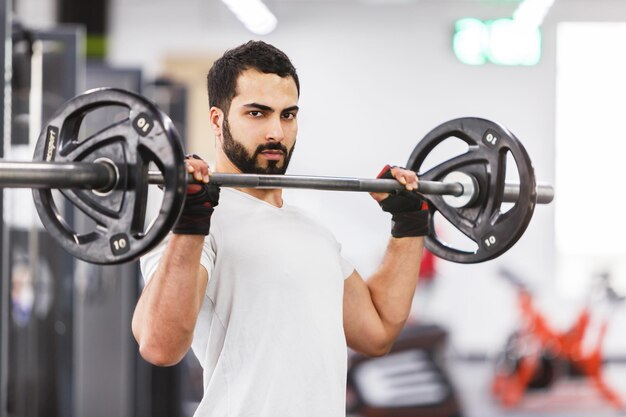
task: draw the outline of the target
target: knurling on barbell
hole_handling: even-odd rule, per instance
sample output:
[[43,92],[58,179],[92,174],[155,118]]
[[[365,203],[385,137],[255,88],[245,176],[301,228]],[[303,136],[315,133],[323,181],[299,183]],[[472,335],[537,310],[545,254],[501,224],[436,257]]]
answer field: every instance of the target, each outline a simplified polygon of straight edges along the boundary
[[[0,161],[0,188],[13,187],[32,188],[36,207],[43,224],[53,238],[75,257],[95,264],[115,264],[134,260],[154,247],[167,235],[177,219],[184,203],[186,185],[192,178],[187,175],[184,163],[184,154],[179,136],[170,119],[145,97],[121,89],[103,88],[86,92],[66,102],[46,124],[37,143],[32,163]],[[431,131],[417,144],[406,166],[418,173],[420,190],[430,201],[431,221],[437,211],[478,246],[475,251],[457,249],[446,243],[431,224],[431,233],[426,238],[426,245],[437,257],[460,263],[475,263],[495,258],[510,248],[526,230],[536,203],[550,203],[554,195],[550,185],[537,186],[530,158],[519,140],[505,128],[489,120],[477,118],[460,118],[442,124]],[[351,191],[387,192],[403,188],[396,180],[275,175],[231,174],[211,174],[211,181],[229,187],[274,188],[300,188]],[[469,144],[467,152],[421,173],[422,164],[436,146],[452,136]],[[94,230],[80,231],[66,220],[67,209],[55,204],[52,189],[58,189],[69,203],[96,223]],[[159,213],[145,228],[149,184],[159,184],[164,193]],[[95,129],[90,125],[91,115],[111,106],[117,109],[117,116]],[[519,173],[520,184],[506,184],[505,177],[507,152],[513,156]],[[505,212],[501,205],[513,201],[513,208]],[[149,170],[154,164],[159,171]]]

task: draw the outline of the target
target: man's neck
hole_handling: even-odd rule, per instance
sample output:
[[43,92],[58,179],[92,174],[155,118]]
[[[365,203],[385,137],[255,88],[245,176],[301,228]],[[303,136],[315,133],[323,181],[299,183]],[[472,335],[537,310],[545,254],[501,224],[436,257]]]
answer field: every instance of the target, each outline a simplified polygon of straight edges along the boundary
[[282,189],[266,189],[244,188],[236,188],[239,190],[267,203],[280,208],[283,206]]
[[[280,208],[283,204],[282,193],[282,189],[269,189],[247,188],[235,188],[238,190],[248,194],[258,199]],[[220,163],[219,160],[216,165],[215,173],[241,174],[241,171],[229,161],[225,163]]]

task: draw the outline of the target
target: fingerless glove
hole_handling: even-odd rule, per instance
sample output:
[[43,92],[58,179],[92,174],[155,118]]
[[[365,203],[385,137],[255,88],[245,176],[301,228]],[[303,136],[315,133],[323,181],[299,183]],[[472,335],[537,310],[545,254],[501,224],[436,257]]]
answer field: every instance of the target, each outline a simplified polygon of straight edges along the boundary
[[[220,186],[210,183],[190,183],[187,187],[185,203],[180,216],[172,231],[176,234],[205,235],[209,235],[211,217],[214,209],[218,204],[220,190]],[[185,158],[191,158],[200,159],[197,155],[189,155]]]
[[[401,190],[395,190],[390,193],[390,195],[379,203],[383,211],[391,213],[392,217],[392,227],[391,232],[392,236],[398,238],[407,237],[424,236],[429,234],[430,215],[427,202],[420,194],[415,191]],[[380,173],[377,178],[386,179],[394,179],[391,170],[392,166],[386,165]]]

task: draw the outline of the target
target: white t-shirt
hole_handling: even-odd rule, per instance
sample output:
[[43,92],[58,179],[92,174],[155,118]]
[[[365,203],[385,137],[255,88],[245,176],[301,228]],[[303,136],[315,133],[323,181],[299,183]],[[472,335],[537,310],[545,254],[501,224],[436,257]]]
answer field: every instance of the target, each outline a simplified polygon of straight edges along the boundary
[[[353,267],[341,256],[339,244],[331,233],[297,209],[286,205],[278,208],[235,189],[222,188],[219,205],[212,216],[210,235],[205,239],[201,262],[210,275],[207,290],[196,325],[192,348],[204,369],[204,396],[194,416],[201,417],[332,417],[345,416],[347,350],[343,326],[343,282],[353,271]],[[141,259],[142,275],[147,279],[154,273],[166,242]]]

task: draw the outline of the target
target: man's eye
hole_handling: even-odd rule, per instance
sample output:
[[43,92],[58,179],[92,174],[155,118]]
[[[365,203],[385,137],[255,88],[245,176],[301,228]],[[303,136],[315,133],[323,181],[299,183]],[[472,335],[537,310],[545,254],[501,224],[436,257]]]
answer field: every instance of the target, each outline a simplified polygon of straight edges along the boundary
[[294,113],[284,113],[283,116],[284,120],[285,119],[291,120],[296,118],[296,114]]
[[249,115],[253,117],[258,117],[262,116],[262,112],[258,111],[251,111],[250,110]]

